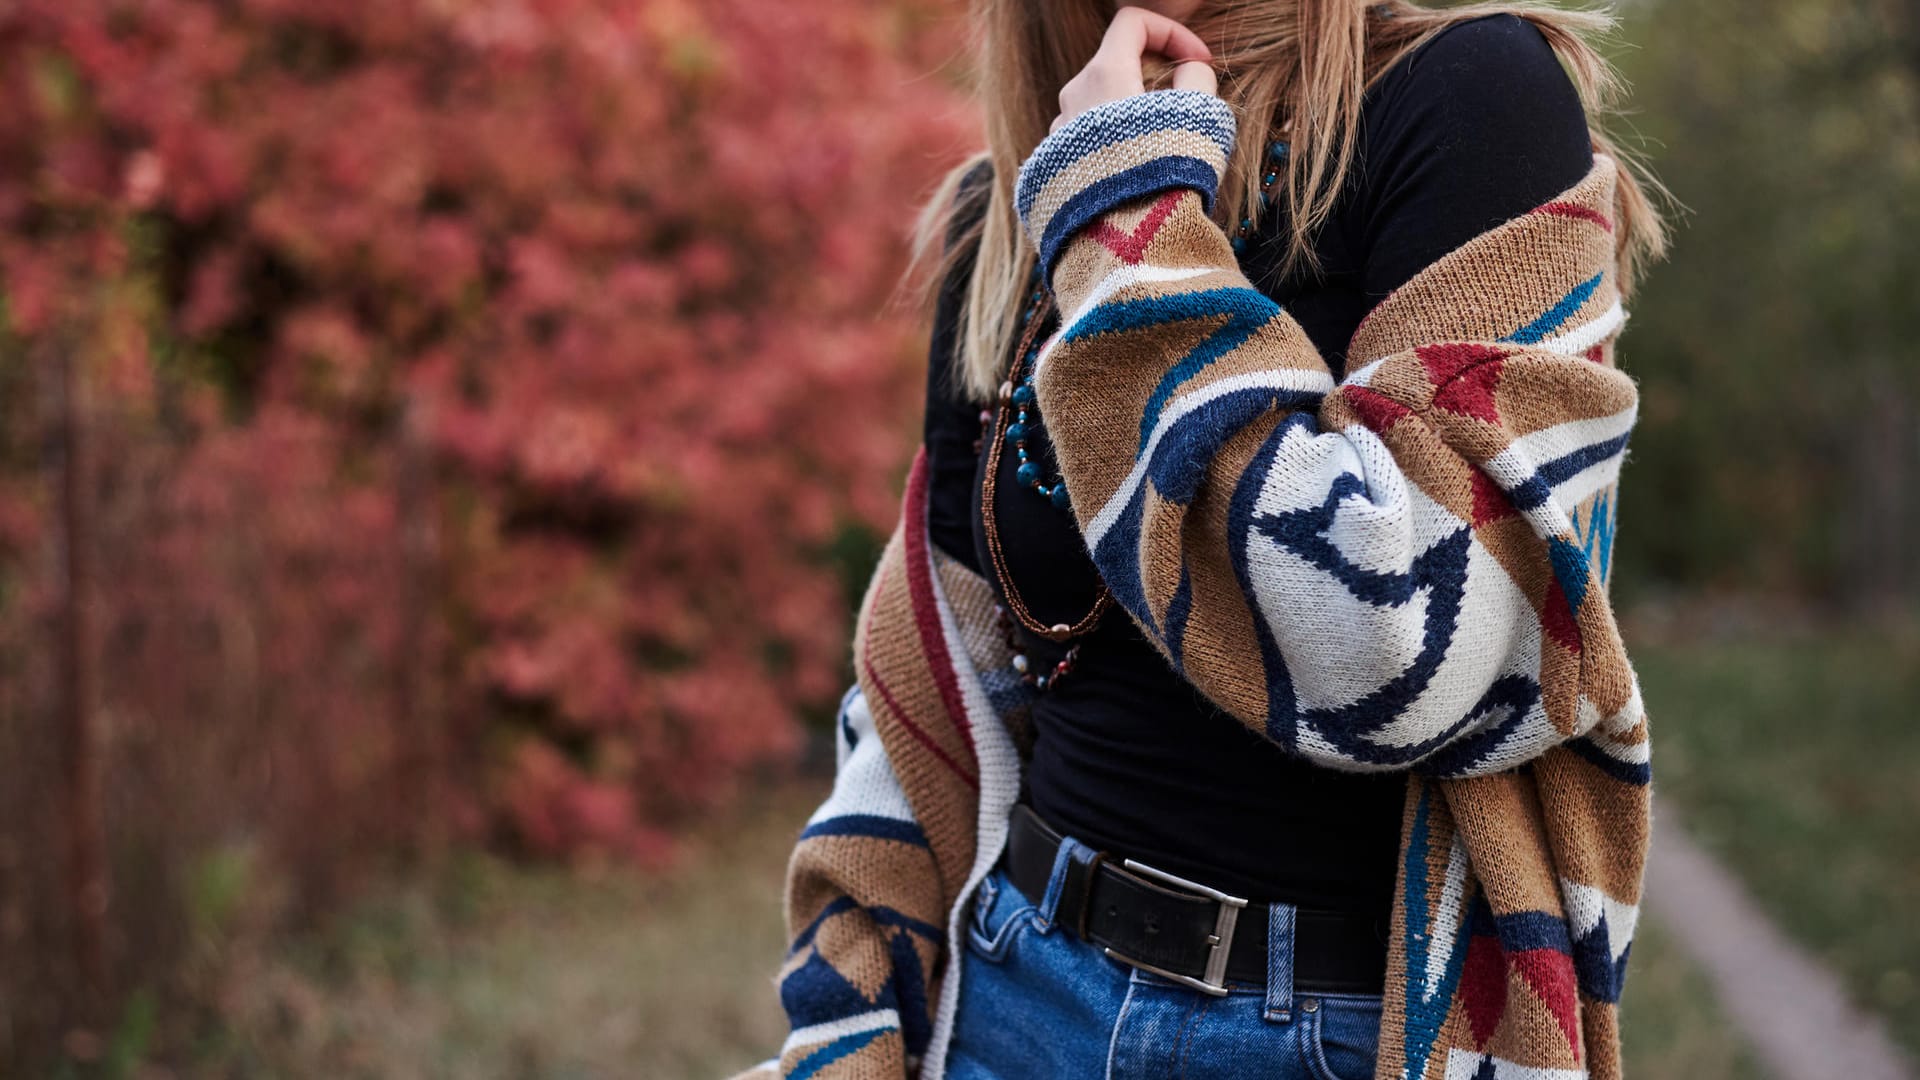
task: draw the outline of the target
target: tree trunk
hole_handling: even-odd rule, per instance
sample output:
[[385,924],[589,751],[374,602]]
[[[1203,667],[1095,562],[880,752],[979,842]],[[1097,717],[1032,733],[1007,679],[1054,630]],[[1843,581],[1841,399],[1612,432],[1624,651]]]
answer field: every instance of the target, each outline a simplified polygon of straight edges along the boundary
[[435,862],[445,846],[445,791],[441,788],[447,764],[432,613],[439,595],[435,498],[430,448],[426,446],[419,406],[409,401],[399,421],[396,444],[396,495],[400,534],[399,631],[395,658],[394,711],[391,734],[393,753],[393,835],[401,847]]
[[53,358],[60,371],[59,417],[61,469],[61,552],[64,563],[59,679],[60,715],[63,733],[65,839],[69,911],[72,919],[73,957],[83,1002],[90,1008],[103,1001],[107,986],[106,932],[109,888],[101,794],[101,766],[97,715],[97,646],[93,589],[92,478],[88,425],[89,405],[83,361],[57,343],[49,347],[64,354]]

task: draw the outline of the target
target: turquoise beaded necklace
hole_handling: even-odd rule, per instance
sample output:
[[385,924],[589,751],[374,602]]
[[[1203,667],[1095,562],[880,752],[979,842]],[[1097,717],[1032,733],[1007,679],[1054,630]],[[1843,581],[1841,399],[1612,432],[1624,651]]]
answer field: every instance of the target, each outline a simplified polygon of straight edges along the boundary
[[[1064,479],[1056,479],[1050,484],[1045,481],[1038,463],[1029,457],[1027,442],[1033,419],[1037,417],[1037,398],[1033,383],[1035,364],[1042,343],[1036,334],[1034,344],[1019,366],[1019,381],[1008,393],[1009,402],[1016,411],[1014,421],[1007,426],[1004,437],[1008,446],[1016,452],[1019,462],[1015,475],[1020,483],[1048,500],[1057,508],[1064,511],[1071,507]],[[1036,284],[1031,294],[1028,307],[1022,319],[1022,331],[1037,316],[1045,302],[1045,290],[1038,286],[1039,269],[1036,263],[1031,280]]]
[[[1262,187],[1258,197],[1263,212],[1270,212],[1276,201],[1273,192],[1281,172],[1285,168],[1290,151],[1288,143],[1275,139],[1268,144],[1268,160],[1262,180]],[[1251,216],[1243,216],[1231,241],[1232,247],[1237,256],[1245,252],[1252,226]]]

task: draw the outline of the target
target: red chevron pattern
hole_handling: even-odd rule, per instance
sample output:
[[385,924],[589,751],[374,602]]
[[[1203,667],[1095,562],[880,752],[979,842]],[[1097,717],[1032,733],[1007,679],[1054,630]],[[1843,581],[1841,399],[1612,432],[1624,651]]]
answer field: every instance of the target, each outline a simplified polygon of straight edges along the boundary
[[1181,191],[1175,190],[1163,194],[1151,207],[1143,219],[1130,231],[1123,231],[1104,219],[1088,227],[1087,233],[1128,265],[1137,265],[1143,257],[1148,246],[1178,204]]

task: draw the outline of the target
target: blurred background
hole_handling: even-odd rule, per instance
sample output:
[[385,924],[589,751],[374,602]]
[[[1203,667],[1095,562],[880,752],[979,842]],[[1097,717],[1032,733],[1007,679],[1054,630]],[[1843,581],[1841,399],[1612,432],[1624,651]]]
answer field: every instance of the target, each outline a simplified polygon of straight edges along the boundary
[[[822,726],[846,681],[851,609],[891,522],[918,428],[927,322],[896,296],[914,212],[939,176],[978,142],[958,0],[0,0],[0,1076],[715,1076],[773,1053],[784,1031],[770,980],[783,948],[778,898],[786,851],[828,783]],[[1655,725],[1658,806],[1900,1046],[1920,1052],[1920,254],[1920,5],[1907,0],[1633,0],[1613,52],[1636,92],[1619,126],[1683,203],[1674,253],[1638,297],[1621,356],[1644,392],[1613,575]],[[1631,1077],[1779,1076],[1658,909],[1637,944],[1626,1022]]]

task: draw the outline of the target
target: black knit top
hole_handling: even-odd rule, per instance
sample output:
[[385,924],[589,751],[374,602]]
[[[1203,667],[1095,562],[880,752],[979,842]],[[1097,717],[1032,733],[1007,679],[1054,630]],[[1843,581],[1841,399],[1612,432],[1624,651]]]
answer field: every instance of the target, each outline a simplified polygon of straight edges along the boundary
[[[1394,886],[1404,787],[1402,775],[1336,773],[1289,755],[1204,700],[1146,641],[1117,606],[1085,636],[1073,671],[1035,701],[1035,750],[1027,771],[1027,797],[1049,822],[1090,844],[1256,900],[1287,900],[1303,906],[1373,911],[1385,927]],[[1249,279],[1296,318],[1339,375],[1347,343],[1364,315],[1388,293],[1454,247],[1573,186],[1592,165],[1586,118],[1573,86],[1539,31],[1515,16],[1488,16],[1448,29],[1384,74],[1365,98],[1354,176],[1315,243],[1323,270],[1282,276],[1276,270],[1285,248],[1283,214],[1272,214],[1240,257]],[[962,402],[949,388],[956,312],[964,301],[964,263],[942,288],[932,339],[924,438],[930,465],[930,530],[935,545],[992,579],[981,526],[980,497],[985,467],[979,404]],[[1098,576],[1071,517],[1014,479],[1015,455],[1004,453],[996,487],[997,519],[1010,576],[1031,610],[1044,623],[1079,621],[1097,596]],[[1020,633],[1032,663],[1051,669],[1066,647]],[[1058,475],[1042,420],[1027,445],[1050,483]]]

